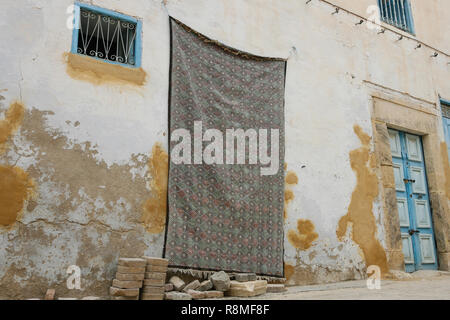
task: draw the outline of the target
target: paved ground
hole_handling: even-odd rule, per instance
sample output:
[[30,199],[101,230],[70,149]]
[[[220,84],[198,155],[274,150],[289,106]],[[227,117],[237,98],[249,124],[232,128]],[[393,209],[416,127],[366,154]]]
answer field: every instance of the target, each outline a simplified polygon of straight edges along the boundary
[[[256,297],[244,299],[263,300],[381,300],[450,300],[450,272],[434,271],[421,271],[411,274],[407,274],[403,272],[399,272],[393,276],[396,280],[381,280],[381,289],[368,290],[366,280],[358,281],[351,281],[329,284],[318,285],[289,287],[285,293],[271,293]],[[243,298],[228,297],[223,300],[240,300]],[[103,297],[103,299],[109,299],[109,297]]]
[[381,299],[394,300],[422,300],[450,300],[450,273],[446,272],[418,272],[417,274],[402,280],[381,280],[381,289],[368,290],[366,281],[351,281],[325,285],[289,287],[287,292],[282,294],[268,294],[252,299],[259,299],[282,300],[286,299],[295,300],[319,300],[323,299],[334,300],[377,300]]

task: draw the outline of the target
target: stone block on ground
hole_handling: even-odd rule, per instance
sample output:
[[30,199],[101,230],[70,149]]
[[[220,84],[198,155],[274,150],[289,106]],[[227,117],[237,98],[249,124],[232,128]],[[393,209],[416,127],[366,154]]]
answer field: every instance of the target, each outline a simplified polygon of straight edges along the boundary
[[189,290],[196,290],[200,285],[200,284],[199,280],[195,280],[186,285],[183,289],[184,292],[187,292]]
[[199,291],[190,289],[185,292],[192,296],[192,299],[198,300],[196,299],[202,299],[206,298],[206,293],[202,291]]
[[147,263],[145,259],[137,258],[119,258],[118,264],[119,266],[132,267],[145,267]]
[[103,300],[99,297],[95,296],[86,296],[88,297],[84,297],[80,300]]
[[166,278],[166,273],[164,272],[146,272],[145,275],[145,279],[150,279],[165,280]]
[[137,288],[141,288],[143,284],[143,281],[126,281],[115,279],[113,279],[112,286],[114,287],[128,289]]
[[138,296],[139,294],[139,290],[138,288],[128,289],[118,288],[113,286],[111,287],[110,288],[110,295],[113,296],[127,296],[129,297],[134,296]]
[[223,271],[221,271],[213,274],[210,278],[213,284],[213,287],[218,291],[227,291],[230,287],[230,279],[227,273]]
[[150,257],[145,256],[142,258],[146,260],[146,264],[149,265],[160,266],[167,267],[169,262],[168,259],[152,257]]
[[164,294],[165,290],[166,289],[162,286],[158,287],[150,286],[144,286],[142,291],[143,293],[152,294]]
[[163,300],[164,298],[164,293],[162,294],[144,293],[142,293],[141,296],[141,300]]
[[172,283],[166,283],[165,286],[165,292],[169,292],[174,290],[174,287]]
[[48,289],[46,292],[44,299],[45,300],[54,300],[55,298],[55,289]]
[[60,297],[56,300],[78,300],[78,298],[68,297]]
[[155,265],[153,265],[147,264],[146,269],[145,267],[145,272],[153,272],[166,273],[168,268],[167,266]]
[[267,289],[267,280],[260,280],[244,282],[239,282],[234,280],[230,282],[230,286],[229,290],[224,293],[228,296],[239,297],[251,297],[261,295],[266,293]]
[[119,273],[132,273],[136,274],[140,273],[144,274],[146,269],[145,267],[130,267],[120,266],[119,264],[117,271]]
[[180,291],[184,288],[186,284],[182,279],[177,276],[173,276],[169,279],[169,283],[172,283],[176,291]]
[[115,277],[117,280],[126,281],[140,281],[144,280],[144,273],[121,273],[117,272]]
[[256,281],[257,279],[257,275],[254,273],[249,273],[247,274],[248,280],[249,281]]
[[211,291],[204,291],[205,295],[205,298],[209,299],[214,298],[223,298],[224,296],[224,292],[220,291],[213,290]]
[[206,280],[202,282],[201,282],[199,286],[196,289],[196,290],[201,291],[207,291],[212,289],[213,287],[212,281],[210,280]]
[[145,279],[144,281],[144,285],[149,286],[164,286],[165,284],[165,279]]
[[267,293],[281,293],[287,291],[284,284],[267,284]]
[[249,281],[249,277],[247,273],[237,273],[239,274],[234,274],[234,280],[240,282],[245,282]]
[[165,293],[165,299],[168,300],[192,300],[192,298],[190,294],[174,291],[170,292]]

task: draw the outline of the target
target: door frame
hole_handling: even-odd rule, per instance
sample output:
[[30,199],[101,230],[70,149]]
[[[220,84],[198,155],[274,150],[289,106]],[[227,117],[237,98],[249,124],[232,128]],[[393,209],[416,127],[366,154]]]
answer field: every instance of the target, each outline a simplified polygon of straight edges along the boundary
[[377,174],[381,191],[380,193],[383,209],[384,243],[386,250],[389,268],[396,270],[405,270],[404,258],[402,250],[402,243],[396,196],[393,165],[388,130],[390,128],[417,135],[422,137],[423,152],[428,181],[430,207],[436,244],[438,269],[450,271],[450,222],[449,199],[446,193],[446,187],[450,182],[443,173],[448,165],[448,158],[443,160],[441,149],[444,141],[441,116],[436,103],[431,102],[396,93],[383,92],[377,88],[371,88],[370,96],[371,108],[370,108],[373,132],[374,150],[377,160]]
[[[394,129],[388,128],[388,133],[394,133],[400,149],[398,154],[392,154],[393,158],[393,165],[402,169],[401,174],[403,190],[396,187],[397,197],[397,204],[402,202],[406,205],[407,225],[399,223],[402,233],[402,241],[406,236],[408,239],[409,251],[413,256],[413,260],[409,263],[405,263],[405,268],[406,272],[412,272],[420,270],[437,270],[437,252],[435,238],[434,227],[429,197],[428,179],[427,177],[426,166],[423,148],[423,141],[422,136],[415,135]],[[432,241],[433,263],[425,262],[421,244],[421,238],[428,238],[431,236]],[[417,190],[414,184],[404,182],[404,179],[413,179],[411,175],[415,168],[421,171],[423,179],[423,190]],[[417,202],[425,204],[428,223],[426,226],[418,224]],[[412,157],[409,151],[408,139],[412,137],[418,140],[420,152],[416,158]],[[415,234],[408,234],[406,229],[413,230],[421,229],[425,233]],[[399,219],[401,215],[399,209]]]

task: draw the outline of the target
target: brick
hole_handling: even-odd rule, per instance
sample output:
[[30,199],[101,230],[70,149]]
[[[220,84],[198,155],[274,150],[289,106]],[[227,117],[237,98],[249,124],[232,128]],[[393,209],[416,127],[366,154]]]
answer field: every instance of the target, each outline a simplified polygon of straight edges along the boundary
[[206,293],[202,291],[193,290],[189,289],[186,293],[189,293],[187,294],[191,295],[192,299],[199,300],[197,299],[202,299],[206,298]]
[[118,266],[117,272],[122,273],[131,273],[135,274],[140,273],[144,274],[146,269],[144,268],[146,267],[130,267]]
[[157,287],[153,286],[144,286],[143,289],[143,293],[156,294],[164,294],[165,290],[164,286]]
[[211,275],[210,279],[212,282],[215,289],[215,290],[220,291],[227,291],[230,287],[230,279],[227,273],[223,271],[219,271],[221,272],[216,272],[212,275]]
[[128,281],[140,281],[144,280],[144,273],[121,273],[117,272],[115,277],[117,280]]
[[213,285],[211,280],[206,280],[202,282],[201,282],[199,287],[195,290],[202,291],[207,291],[213,288]]
[[249,281],[249,279],[248,274],[244,273],[239,273],[241,274],[235,274],[234,276],[234,280],[240,282],[245,282]]
[[256,281],[257,279],[257,275],[254,273],[249,273],[247,274],[248,280],[249,281]]
[[222,298],[224,297],[224,293],[221,291],[211,290],[213,291],[207,291],[203,292],[205,293],[205,298]]
[[147,265],[162,266],[167,267],[169,262],[169,260],[162,258],[150,257],[144,256],[143,259],[145,259],[147,264]]
[[173,291],[174,289],[174,287],[172,283],[166,283],[165,286],[165,291],[168,292]]
[[54,300],[55,298],[55,289],[48,289],[46,292],[44,299],[45,300]]
[[186,294],[188,290],[193,290],[197,289],[200,285],[200,284],[199,280],[195,280],[191,282],[184,287],[182,291],[186,292]]
[[112,283],[113,286],[119,288],[129,289],[134,288],[141,288],[143,284],[143,281],[124,281],[116,279],[114,279]]
[[234,281],[230,281],[230,289],[226,293],[227,296],[240,297],[251,297],[261,295],[266,293],[267,289],[267,280],[257,280],[255,281],[242,282]]
[[170,292],[165,293],[165,299],[168,300],[192,300],[192,298],[190,294],[174,291]]
[[267,293],[279,293],[287,291],[284,284],[268,284],[267,287]]
[[129,297],[134,296],[138,296],[139,294],[139,289],[137,288],[130,289],[126,289],[114,287],[110,287],[110,295],[113,296],[127,296]]
[[166,273],[162,272],[146,272],[145,275],[145,279],[152,279],[165,280],[166,278]]
[[119,258],[118,265],[128,267],[145,267],[147,263],[148,262],[144,259],[138,258]]
[[150,294],[144,293],[141,296],[141,300],[163,300],[164,298],[164,294],[154,294],[148,293]]
[[163,279],[145,279],[144,281],[144,285],[149,286],[164,286],[165,284],[165,280]]
[[177,276],[173,276],[169,279],[169,283],[172,283],[176,291],[180,291],[184,288],[186,284],[185,283],[182,279]]
[[168,267],[167,266],[153,265],[147,264],[145,271],[146,272],[156,272],[163,273],[167,272]]

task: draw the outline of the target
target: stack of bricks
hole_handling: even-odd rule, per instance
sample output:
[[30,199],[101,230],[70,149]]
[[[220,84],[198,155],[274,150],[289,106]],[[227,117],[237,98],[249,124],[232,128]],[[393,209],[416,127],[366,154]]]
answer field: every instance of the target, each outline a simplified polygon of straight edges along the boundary
[[144,279],[147,260],[139,258],[120,258],[116,276],[110,288],[110,295],[116,300],[139,300],[139,292],[142,287]]
[[144,284],[141,296],[141,300],[163,300],[165,291],[165,283],[166,275],[168,267],[168,259],[149,257],[143,257],[146,262],[146,266]]

